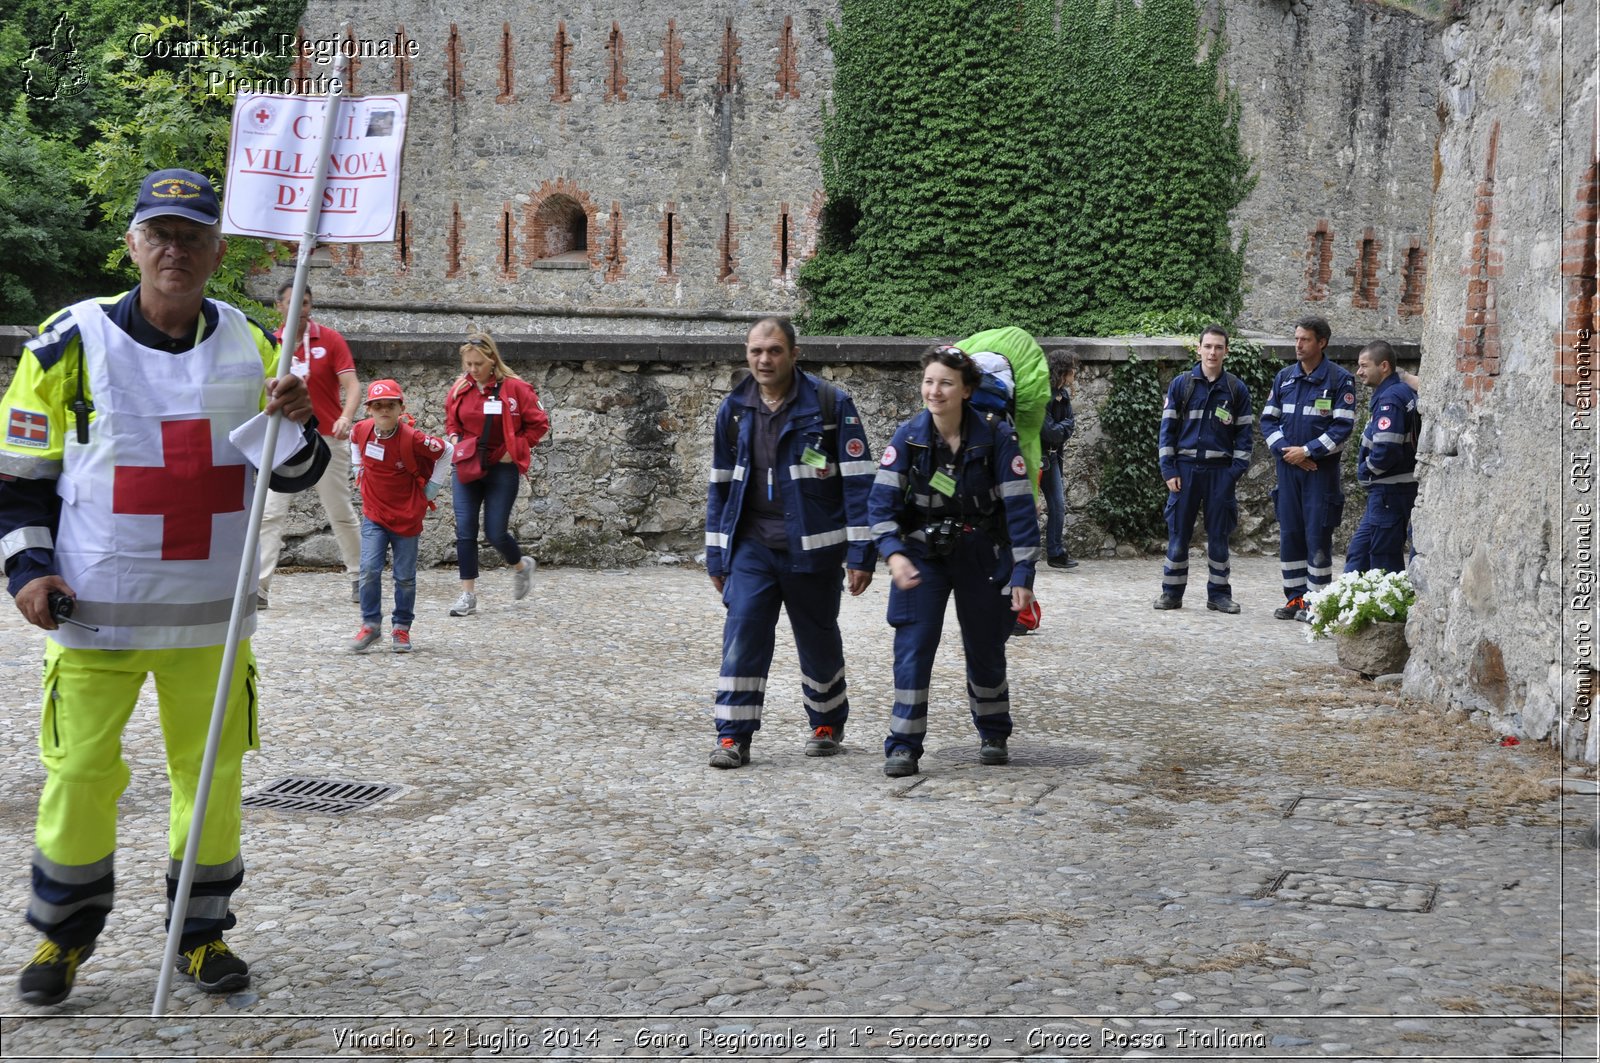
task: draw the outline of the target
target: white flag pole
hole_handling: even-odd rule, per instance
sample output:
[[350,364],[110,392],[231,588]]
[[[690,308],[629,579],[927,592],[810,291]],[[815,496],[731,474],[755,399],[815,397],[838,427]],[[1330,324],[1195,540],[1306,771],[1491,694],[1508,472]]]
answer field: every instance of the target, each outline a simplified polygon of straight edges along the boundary
[[[261,460],[269,467],[258,470],[244,544],[199,781],[179,879],[170,909],[168,931],[151,1017],[163,1017],[179,952],[221,735],[226,716],[247,597],[256,595],[255,568],[261,523],[282,416],[280,411],[268,420]],[[288,342],[280,343],[279,378],[291,371],[294,339],[298,332],[310,258],[317,245],[322,202],[348,61],[341,49],[329,89],[322,137],[307,207],[306,226],[299,247],[291,298],[282,334]]]

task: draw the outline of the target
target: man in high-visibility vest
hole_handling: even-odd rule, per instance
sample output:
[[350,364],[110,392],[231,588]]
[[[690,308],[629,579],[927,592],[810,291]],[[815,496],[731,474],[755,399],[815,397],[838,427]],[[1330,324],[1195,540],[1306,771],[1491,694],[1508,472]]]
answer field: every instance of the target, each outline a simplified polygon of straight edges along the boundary
[[[203,295],[226,250],[217,196],[205,176],[186,170],[162,170],[145,177],[125,240],[141,282],[122,296],[84,300],[50,317],[27,347],[0,407],[0,554],[18,610],[46,632],[40,752],[47,774],[38,809],[27,921],[46,936],[19,979],[19,997],[31,1005],[56,1005],[70,994],[79,965],[90,956],[112,906],[118,799],[131,780],[120,739],[147,676],[155,675],[171,787],[167,897],[173,896],[185,852],[247,526],[255,472],[228,434],[265,409],[295,422],[301,447],[272,473],[272,487],[297,491],[312,485],[328,463],[303,382],[291,375],[275,378],[278,344],[239,310]],[[242,755],[259,741],[255,662],[246,640],[237,658],[180,947],[179,969],[207,992],[228,994],[249,984],[248,966],[222,940],[235,923],[229,899],[244,877],[240,848]],[[253,633],[255,598],[250,595],[242,635]]]

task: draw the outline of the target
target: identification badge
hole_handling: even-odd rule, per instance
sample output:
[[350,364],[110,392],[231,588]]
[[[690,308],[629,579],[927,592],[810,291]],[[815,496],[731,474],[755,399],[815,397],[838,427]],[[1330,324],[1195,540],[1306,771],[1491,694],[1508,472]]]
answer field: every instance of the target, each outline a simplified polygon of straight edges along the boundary
[[937,471],[930,479],[930,486],[933,490],[946,497],[950,497],[954,494],[957,484],[955,480],[943,471]]
[[375,441],[369,441],[363,449],[363,454],[376,460],[383,460],[385,449],[383,445]]
[[1315,410],[1320,413],[1329,413],[1332,409],[1333,403],[1330,398],[1323,397],[1315,400],[1314,405]]
[[483,407],[483,411],[486,416],[501,415],[503,407],[502,401],[497,398],[485,400]]
[[807,446],[801,455],[801,459],[804,464],[816,468],[825,468],[828,463],[825,455],[811,447]]
[[297,359],[291,361],[291,372],[294,376],[303,380],[308,379],[310,372],[310,367],[309,362]]
[[1233,420],[1233,416],[1230,410],[1224,406],[1219,406],[1214,413],[1217,420],[1225,424],[1231,424]]

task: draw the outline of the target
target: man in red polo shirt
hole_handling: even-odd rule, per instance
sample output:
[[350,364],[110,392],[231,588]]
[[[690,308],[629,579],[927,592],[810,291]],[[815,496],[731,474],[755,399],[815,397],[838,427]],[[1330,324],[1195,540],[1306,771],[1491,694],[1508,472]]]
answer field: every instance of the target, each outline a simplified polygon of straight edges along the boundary
[[[350,601],[359,603],[360,525],[352,502],[348,440],[362,393],[348,344],[336,330],[311,320],[312,292],[308,286],[304,294],[300,337],[296,340],[292,372],[307,381],[320,434],[324,437],[333,460],[315,488],[327,517],[351,586]],[[269,588],[283,545],[284,528],[293,496],[273,491],[268,494],[260,532],[260,566],[258,608],[267,609]],[[275,307],[286,317],[293,282],[285,282],[279,290]],[[274,336],[282,342],[281,328]]]

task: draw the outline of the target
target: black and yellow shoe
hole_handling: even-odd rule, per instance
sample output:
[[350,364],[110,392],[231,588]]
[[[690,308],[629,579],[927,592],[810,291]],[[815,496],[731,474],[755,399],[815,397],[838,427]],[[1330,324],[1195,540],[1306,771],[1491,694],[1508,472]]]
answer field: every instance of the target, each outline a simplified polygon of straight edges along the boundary
[[94,951],[94,944],[65,948],[47,938],[38,948],[29,963],[22,969],[19,980],[19,998],[26,1003],[39,1006],[55,1005],[65,1000],[72,990],[78,968]]
[[181,953],[176,963],[176,970],[181,974],[191,978],[202,991],[215,994],[231,993],[246,988],[250,983],[248,964],[228,948],[223,939],[219,938]]

